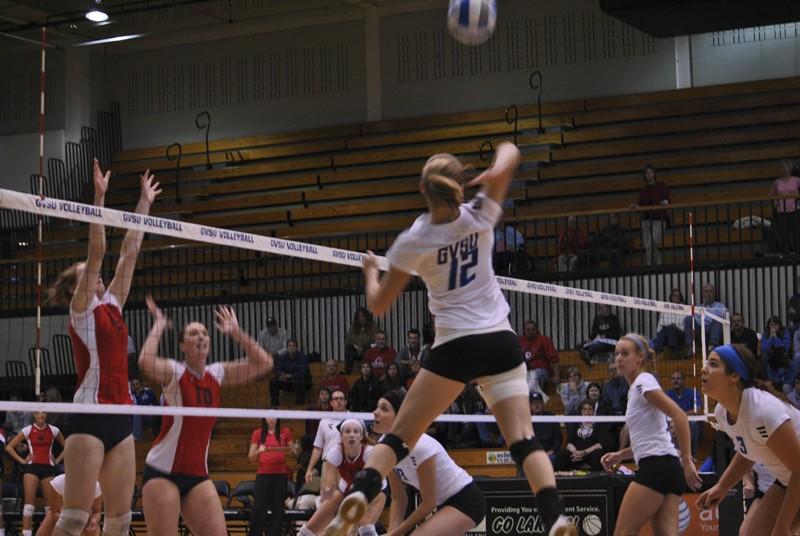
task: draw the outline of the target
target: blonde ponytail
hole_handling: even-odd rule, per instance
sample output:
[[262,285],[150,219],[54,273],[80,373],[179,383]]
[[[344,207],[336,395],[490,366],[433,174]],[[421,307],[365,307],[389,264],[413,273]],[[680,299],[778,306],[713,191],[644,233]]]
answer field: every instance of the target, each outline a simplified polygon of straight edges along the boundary
[[456,210],[464,200],[463,189],[463,183],[466,166],[456,157],[449,154],[444,153],[431,156],[426,163],[422,170],[421,179],[424,186],[425,194],[432,205],[445,205]]

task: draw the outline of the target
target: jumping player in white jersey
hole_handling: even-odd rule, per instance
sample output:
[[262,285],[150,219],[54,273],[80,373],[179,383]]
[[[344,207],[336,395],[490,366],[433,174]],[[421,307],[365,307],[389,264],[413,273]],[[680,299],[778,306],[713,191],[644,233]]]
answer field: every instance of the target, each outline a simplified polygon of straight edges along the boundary
[[[388,536],[397,536],[411,533],[415,536],[460,536],[479,524],[485,516],[486,508],[485,500],[481,490],[470,475],[453,461],[439,442],[427,434],[423,434],[408,456],[394,467],[388,478],[390,484],[392,500],[391,504]],[[386,392],[379,400],[374,413],[374,432],[387,433],[391,428],[406,395],[405,389],[398,389]],[[410,486],[420,492],[421,501],[408,518],[404,519],[407,506],[406,486]]]
[[[652,352],[645,338],[638,334],[630,333],[619,339],[615,349],[616,366],[619,373],[630,385],[625,419],[629,432],[631,446],[619,451],[605,454],[600,461],[607,470],[632,457],[638,466],[635,480],[629,485],[620,508],[614,534],[618,536],[637,535],[649,520],[655,536],[674,536],[678,530],[680,496],[687,486],[698,490],[702,483],[693,462],[691,455],[689,422],[686,414],[661,388],[657,379],[646,369],[652,358]],[[679,457],[669,434],[667,416],[674,422],[681,453]]]
[[[122,312],[129,294],[144,232],[132,229],[126,232],[113,278],[107,290],[100,275],[106,250],[105,231],[103,224],[91,223],[89,231],[88,254],[85,262],[77,263],[63,271],[49,291],[48,300],[54,306],[69,306],[70,316],[69,330],[78,378],[74,402],[96,404],[131,404],[127,368],[128,331]],[[83,531],[89,518],[97,481],[105,488],[103,534],[111,536],[127,536],[131,519],[131,503],[136,477],[135,453],[130,415],[118,414],[69,414],[65,420],[65,489],[62,512],[55,529],[56,536],[77,536]],[[161,191],[148,170],[141,177],[140,196],[135,210],[137,214],[148,214],[156,197]],[[110,172],[103,173],[95,159],[93,176],[95,206],[102,207],[109,182]]]
[[744,527],[748,532],[740,532],[743,536],[762,535],[784,536],[796,533],[800,525],[800,413],[781,393],[777,393],[769,383],[757,377],[758,362],[745,345],[733,344],[715,348],[702,370],[702,391],[718,403],[715,410],[717,426],[732,439],[736,453],[716,485],[702,494],[696,503],[702,508],[714,508],[723,500],[728,490],[753,468],[754,462],[762,462],[775,479]]
[[503,143],[498,147],[493,165],[469,184],[482,188],[469,203],[464,203],[465,166],[455,157],[446,153],[432,156],[422,170],[420,189],[428,204],[428,210],[397,238],[387,254],[389,271],[380,279],[377,258],[370,252],[364,260],[367,306],[377,315],[385,314],[416,272],[427,285],[431,313],[437,318],[435,343],[413,384],[391,430],[377,446],[365,469],[357,475],[351,494],[343,501],[337,517],[328,528],[325,536],[344,536],[365,511],[367,505],[379,492],[382,479],[408,455],[434,418],[446,410],[468,382],[477,379],[483,396],[496,418],[513,458],[526,474],[548,535],[577,535],[577,529],[562,514],[563,508],[549,459],[533,432],[530,415],[525,366],[518,338],[508,322],[509,307],[500,289],[492,268],[494,228],[502,216],[502,205],[513,177],[521,162],[521,154],[513,144]]

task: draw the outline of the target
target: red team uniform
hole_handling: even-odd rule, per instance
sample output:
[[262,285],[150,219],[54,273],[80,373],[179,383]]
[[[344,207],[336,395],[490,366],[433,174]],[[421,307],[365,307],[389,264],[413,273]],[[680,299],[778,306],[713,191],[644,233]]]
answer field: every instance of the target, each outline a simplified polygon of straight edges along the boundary
[[41,428],[34,423],[23,428],[21,431],[25,438],[27,443],[31,458],[23,471],[37,475],[41,479],[53,476],[54,472],[54,458],[52,455],[52,447],[56,437],[60,434],[60,430],[56,427],[48,424]]

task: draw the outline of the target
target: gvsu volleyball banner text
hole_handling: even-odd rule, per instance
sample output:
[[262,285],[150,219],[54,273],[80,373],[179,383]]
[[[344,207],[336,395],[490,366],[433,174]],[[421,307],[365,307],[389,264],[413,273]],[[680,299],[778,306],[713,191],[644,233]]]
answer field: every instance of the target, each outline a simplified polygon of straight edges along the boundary
[[[626,489],[633,478],[600,474],[581,477],[558,477],[557,484],[564,502],[564,514],[575,523],[581,536],[609,536],[613,534],[617,514]],[[487,513],[485,520],[467,535],[471,536],[500,536],[545,535],[545,529],[525,479],[478,479],[478,483],[486,497]],[[710,536],[736,534],[742,521],[742,492],[737,488],[730,493],[717,510],[700,511],[693,505],[700,493],[687,493],[682,496],[679,513],[680,536]],[[703,491],[716,483],[716,475],[703,475]],[[642,534],[651,534],[648,526]]]

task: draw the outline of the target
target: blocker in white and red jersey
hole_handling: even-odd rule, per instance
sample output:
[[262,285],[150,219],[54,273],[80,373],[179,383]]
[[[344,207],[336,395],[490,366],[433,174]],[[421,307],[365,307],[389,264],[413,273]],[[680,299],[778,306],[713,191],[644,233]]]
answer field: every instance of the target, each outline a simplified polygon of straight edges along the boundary
[[[146,464],[163,473],[193,476],[208,476],[207,455],[211,434],[216,418],[212,417],[164,416],[160,433],[147,456]],[[222,363],[216,363],[206,366],[201,375],[197,374],[183,364],[170,360],[173,370],[173,377],[170,383],[163,388],[162,399],[167,406],[186,407],[220,407],[220,389],[224,376],[224,368]]]
[[69,332],[72,344],[77,375],[77,386],[73,401],[77,403],[112,404],[131,404],[131,397],[128,384],[128,363],[127,358],[128,330],[121,312],[121,308],[115,296],[108,290],[100,300],[95,295],[85,311],[81,313],[70,311],[70,321]]
[[26,439],[31,456],[29,464],[54,465],[54,459],[52,456],[52,449],[53,443],[60,432],[59,428],[48,424],[41,428],[35,424],[24,427],[21,432]]

